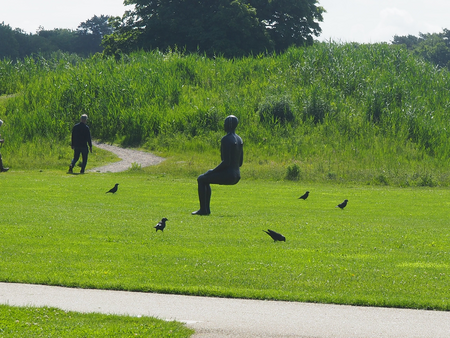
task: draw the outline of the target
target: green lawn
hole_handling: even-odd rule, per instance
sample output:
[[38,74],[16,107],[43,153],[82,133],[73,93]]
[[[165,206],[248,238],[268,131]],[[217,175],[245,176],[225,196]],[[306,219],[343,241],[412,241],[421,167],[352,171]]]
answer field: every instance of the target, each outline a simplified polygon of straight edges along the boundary
[[109,337],[174,337],[178,338],[189,337],[194,332],[180,323],[172,322],[146,317],[135,317],[95,314],[84,314],[45,307],[41,308],[27,307],[12,307],[4,305],[0,305],[0,336],[12,338],[56,337],[60,338],[71,337],[96,337],[100,338]]
[[[404,188],[310,184],[299,182],[242,181],[235,186],[212,186],[212,216],[191,216],[191,212],[198,208],[195,176],[191,179],[138,172],[134,173],[70,175],[54,171],[11,172],[0,174],[0,234],[2,241],[0,248],[0,281],[4,281],[97,288],[233,297],[449,310],[449,258],[450,236],[448,229],[450,200],[450,190],[442,188]],[[272,229],[286,236],[286,242],[274,242],[262,229]],[[169,218],[165,232],[155,232],[154,225],[163,217]],[[117,194],[104,194],[116,183],[120,184]],[[335,206],[346,198],[350,201],[343,211]],[[297,198],[307,190],[311,192],[306,202]]]

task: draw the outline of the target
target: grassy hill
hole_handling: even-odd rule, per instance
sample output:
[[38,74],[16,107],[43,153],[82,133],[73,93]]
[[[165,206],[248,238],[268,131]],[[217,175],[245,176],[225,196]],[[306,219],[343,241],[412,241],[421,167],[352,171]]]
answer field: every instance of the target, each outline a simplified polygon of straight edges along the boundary
[[[217,163],[223,120],[229,113],[238,116],[240,123],[237,131],[245,142],[245,158],[244,173],[248,178],[281,179],[286,178],[314,181],[352,182],[409,186],[449,186],[450,180],[447,171],[450,148],[449,143],[450,73],[411,55],[402,47],[383,44],[362,45],[358,44],[318,43],[311,47],[290,49],[281,55],[264,55],[231,60],[219,57],[212,59],[199,55],[184,55],[177,52],[136,53],[117,60],[95,57],[85,60],[62,54],[50,59],[31,58],[19,63],[6,60],[0,63],[0,93],[17,95],[0,101],[0,111],[6,123],[2,131],[7,141],[2,151],[8,165],[15,168],[28,167],[20,158],[41,158],[40,167],[64,168],[71,157],[68,142],[71,128],[83,112],[89,115],[91,130],[95,138],[128,146],[139,146],[172,158],[163,167],[147,169],[183,175],[194,175]],[[175,167],[174,162],[184,164]]]

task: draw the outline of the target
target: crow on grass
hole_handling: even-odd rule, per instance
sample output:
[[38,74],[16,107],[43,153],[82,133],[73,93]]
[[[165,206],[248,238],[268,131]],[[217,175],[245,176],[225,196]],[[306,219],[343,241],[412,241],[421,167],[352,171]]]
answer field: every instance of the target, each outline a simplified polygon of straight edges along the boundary
[[160,230],[163,232],[163,231],[166,226],[166,221],[168,221],[168,219],[164,217],[161,221],[157,223],[154,227],[156,229],[156,233],[159,229]]
[[115,186],[105,193],[113,193],[113,195],[116,191],[117,193],[118,187],[119,184],[115,184]]
[[269,229],[267,230],[269,231],[262,230],[266,233],[275,241],[273,242],[280,241],[286,241],[286,237],[281,234],[276,232]]
[[348,200],[346,199],[341,203],[336,206],[343,210],[347,205]]
[[307,199],[309,195],[309,191],[306,191],[305,194],[304,194],[298,198],[301,199],[306,200]]

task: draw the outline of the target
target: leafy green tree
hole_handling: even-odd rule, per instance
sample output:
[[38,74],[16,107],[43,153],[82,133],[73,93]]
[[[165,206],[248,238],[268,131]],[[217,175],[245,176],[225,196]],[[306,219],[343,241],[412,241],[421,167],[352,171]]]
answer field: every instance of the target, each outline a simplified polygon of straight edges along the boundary
[[399,36],[395,35],[392,42],[393,44],[397,44],[404,45],[409,49],[414,49],[415,46],[417,46],[420,40],[419,38],[413,35],[403,36]]
[[28,34],[18,28],[13,30],[10,26],[0,22],[0,59],[7,58],[14,60],[23,58],[36,53],[43,55],[49,55],[54,52],[58,51],[74,53],[84,56],[88,56],[95,53],[104,51],[101,44],[103,36],[110,34],[114,31],[114,27],[109,22],[110,16],[100,15],[102,16],[96,16],[80,24],[77,31],[66,29],[45,30],[41,25],[35,34]]
[[78,27],[77,32],[77,53],[85,55],[93,54],[99,52],[103,51],[102,44],[101,46],[103,37],[107,35],[112,34],[114,30],[113,26],[109,22],[110,16],[104,15],[98,16],[94,15],[91,19],[81,23]]
[[87,35],[91,34],[94,36],[102,37],[109,34],[113,33],[113,27],[109,24],[109,20],[110,16],[104,15],[98,16],[94,15],[92,18],[84,22],[79,25],[77,30],[79,34],[83,35]]
[[75,45],[76,38],[76,33],[69,29],[58,29],[60,28],[52,30],[45,30],[43,29],[37,32],[37,35],[44,38],[48,41],[49,45],[45,52],[53,52],[59,50],[69,52],[76,52],[76,43]]
[[275,44],[277,52],[284,50],[292,46],[300,46],[304,44],[311,44],[313,41],[313,36],[320,36],[321,30],[319,23],[323,21],[323,14],[326,10],[322,7],[317,5],[317,0],[249,0],[250,4],[257,9],[260,20],[265,26]]
[[442,33],[428,33],[426,34],[420,33],[418,37],[410,35],[406,36],[394,36],[392,43],[404,45],[415,54],[420,56],[429,61],[441,67],[445,67],[450,68],[450,31],[444,28]]
[[312,42],[312,36],[320,34],[320,27],[316,21],[322,21],[323,8],[316,5],[317,0],[251,0],[247,2],[238,0],[125,0],[124,5],[134,5],[134,9],[125,13],[121,19],[116,17],[113,21],[117,31],[112,36],[106,37],[103,42],[106,53],[113,53],[118,50],[128,52],[138,49],[157,49],[177,48],[189,51],[196,51],[205,52],[209,55],[218,54],[230,57],[275,50],[280,51],[285,49],[292,45],[301,45]]
[[15,58],[19,56],[18,54],[19,46],[16,37],[15,33],[10,26],[3,23],[0,23],[0,59],[7,58]]

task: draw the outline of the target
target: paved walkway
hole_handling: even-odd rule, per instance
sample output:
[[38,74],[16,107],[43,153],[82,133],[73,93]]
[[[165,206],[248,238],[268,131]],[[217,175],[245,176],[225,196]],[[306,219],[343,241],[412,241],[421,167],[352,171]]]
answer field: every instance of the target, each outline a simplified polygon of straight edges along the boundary
[[435,338],[450,338],[450,312],[348,306],[285,302],[216,298],[115,291],[80,289],[35,285],[0,283],[0,303],[19,306],[49,306],[71,311],[130,315],[137,316],[150,316],[164,319],[182,321],[197,331],[194,337],[220,338],[225,337],[241,338],[248,337],[255,338],[274,337],[343,338],[404,338],[424,337]]

